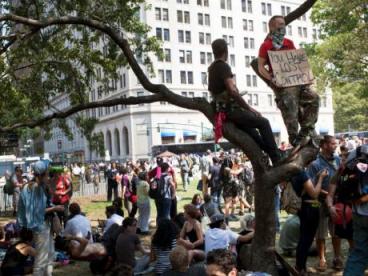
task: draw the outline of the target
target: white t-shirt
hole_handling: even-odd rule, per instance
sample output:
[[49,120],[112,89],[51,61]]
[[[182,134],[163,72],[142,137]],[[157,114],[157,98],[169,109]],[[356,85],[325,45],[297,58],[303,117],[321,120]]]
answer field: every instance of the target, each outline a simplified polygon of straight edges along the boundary
[[224,230],[219,228],[214,228],[212,229],[208,229],[205,234],[205,252],[206,254],[211,251],[215,249],[228,249],[230,245],[236,245],[239,236],[240,235],[228,229]]
[[103,233],[107,233],[106,232],[109,228],[110,227],[114,224],[116,223],[117,224],[120,226],[121,226],[124,218],[123,217],[116,214],[114,214],[108,219],[107,219]]
[[89,232],[91,242],[92,240],[92,233],[90,221],[84,216],[80,214],[76,215],[71,219],[67,221],[64,231],[64,235],[67,234],[83,238],[87,238]]

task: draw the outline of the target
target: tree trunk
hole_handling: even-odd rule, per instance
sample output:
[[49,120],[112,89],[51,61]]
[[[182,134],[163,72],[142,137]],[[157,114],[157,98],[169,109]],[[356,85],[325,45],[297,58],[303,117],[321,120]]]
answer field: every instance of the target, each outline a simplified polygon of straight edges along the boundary
[[256,175],[254,184],[255,196],[256,227],[256,234],[252,243],[252,256],[250,266],[253,271],[266,272],[270,273],[272,275],[277,275],[275,264],[275,258],[273,250],[275,246],[275,194],[274,189],[265,183],[265,178],[260,175]]

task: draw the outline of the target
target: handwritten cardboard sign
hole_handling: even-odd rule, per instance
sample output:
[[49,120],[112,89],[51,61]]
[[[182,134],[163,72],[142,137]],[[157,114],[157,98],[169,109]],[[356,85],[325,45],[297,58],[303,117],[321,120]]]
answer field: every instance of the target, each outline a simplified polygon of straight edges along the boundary
[[296,50],[268,51],[268,54],[277,86],[282,87],[288,87],[308,84],[312,83],[314,78],[308,62],[308,57],[303,49],[298,49]]

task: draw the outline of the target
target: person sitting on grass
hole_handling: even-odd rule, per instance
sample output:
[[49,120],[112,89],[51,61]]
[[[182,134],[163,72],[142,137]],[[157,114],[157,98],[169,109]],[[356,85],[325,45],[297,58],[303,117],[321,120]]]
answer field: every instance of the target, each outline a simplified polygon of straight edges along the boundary
[[91,224],[88,218],[81,213],[81,209],[78,203],[71,203],[69,207],[69,214],[70,212],[72,218],[67,221],[63,233],[65,235],[76,236],[88,239],[92,242],[92,237],[91,232],[92,234]]
[[172,221],[168,219],[161,219],[158,224],[157,229],[152,239],[151,248],[152,246],[151,255],[151,260],[156,262],[155,267],[155,271],[156,275],[161,275],[165,271],[171,267],[169,257],[170,252],[176,247],[178,235],[178,229],[176,225]]
[[103,233],[106,233],[111,226],[116,223],[116,224],[121,225],[123,221],[124,218],[116,214],[116,208],[113,206],[107,206],[106,209],[105,213],[107,218],[104,229]]
[[31,246],[32,238],[33,240],[33,235],[32,231],[25,228],[22,228],[20,232],[20,240],[8,248],[5,256],[3,261],[1,265],[1,274],[5,276],[5,275],[9,276],[16,275],[24,275],[32,273],[32,262],[29,262],[28,259],[29,256],[36,257],[36,250]]
[[206,274],[206,272],[205,268],[203,264],[197,264],[189,267],[189,257],[188,250],[186,249],[182,246],[177,246],[171,251],[170,256],[169,256],[172,269],[168,270],[161,275],[164,276],[201,276]]
[[[131,217],[126,217],[123,222],[123,231],[119,235],[115,246],[116,260],[117,264],[124,264],[128,265],[132,267],[135,273],[142,272],[148,267],[150,259],[150,251],[145,249],[142,245],[140,240],[137,234],[137,220]],[[135,251],[139,250],[143,255],[140,259],[135,257]]]
[[206,272],[207,276],[234,276],[238,275],[236,265],[236,260],[234,255],[230,250],[222,249],[216,249],[208,253],[206,260]]
[[205,236],[205,251],[207,255],[211,251],[215,249],[229,249],[237,244],[237,242],[248,242],[252,239],[254,235],[254,231],[250,231],[250,232],[244,235],[240,235],[236,233],[231,230],[226,228],[225,218],[223,214],[214,214],[210,219],[211,223],[209,224],[210,228],[206,231]]
[[199,260],[203,260],[205,256],[204,255],[204,241],[203,234],[200,222],[197,220],[200,214],[198,209],[192,204],[188,204],[184,206],[184,214],[186,221],[180,233],[180,237],[177,244],[184,246],[189,252],[189,261],[191,262],[193,258]]

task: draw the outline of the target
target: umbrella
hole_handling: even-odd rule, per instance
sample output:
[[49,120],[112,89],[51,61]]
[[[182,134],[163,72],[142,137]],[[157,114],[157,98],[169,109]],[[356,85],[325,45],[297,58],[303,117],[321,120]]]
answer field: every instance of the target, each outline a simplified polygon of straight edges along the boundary
[[156,156],[157,157],[162,157],[160,158],[169,157],[177,157],[177,156],[176,154],[166,150],[166,151],[163,152]]

